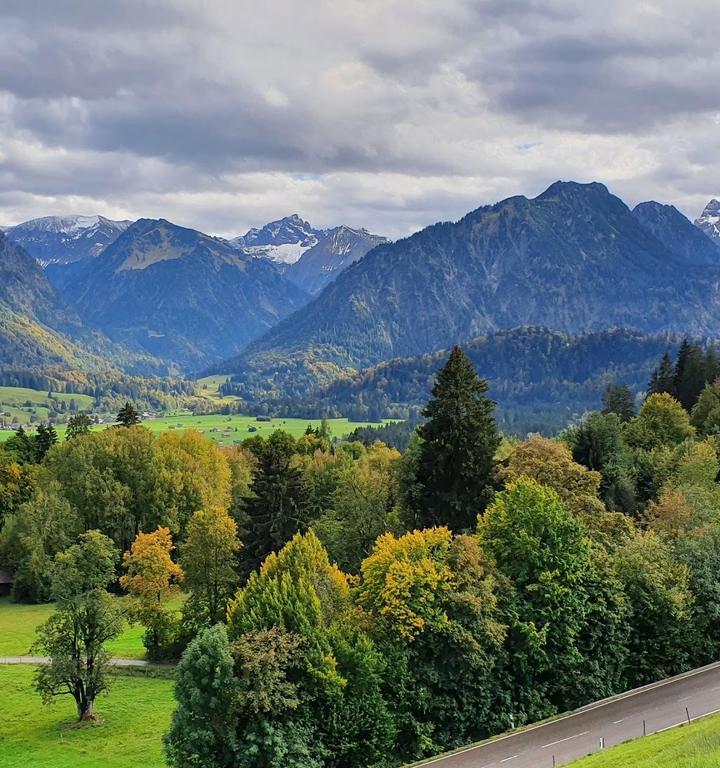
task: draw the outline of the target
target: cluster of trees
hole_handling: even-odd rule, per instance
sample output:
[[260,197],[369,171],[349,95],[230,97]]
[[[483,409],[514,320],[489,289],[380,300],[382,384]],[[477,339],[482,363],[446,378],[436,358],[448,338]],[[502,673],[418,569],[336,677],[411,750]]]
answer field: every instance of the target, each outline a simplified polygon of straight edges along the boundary
[[193,381],[172,376],[151,376],[129,375],[120,371],[106,370],[100,373],[62,369],[55,370],[51,367],[45,367],[41,370],[24,369],[16,370],[0,367],[0,383],[4,386],[21,387],[50,392],[89,395],[95,399],[95,410],[110,413],[114,412],[130,399],[141,410],[166,410],[181,407],[195,401],[196,385]]
[[[636,415],[626,388],[614,387],[606,392],[604,413],[592,414],[556,441],[536,436],[522,442],[499,440],[485,386],[461,351],[455,349],[438,377],[417,438],[403,455],[394,457],[394,481],[383,518],[352,507],[366,520],[374,520],[386,530],[356,547],[348,533],[360,531],[352,514],[335,521],[355,559],[340,556],[339,543],[328,537],[327,517],[323,514],[253,572],[231,601],[226,622],[200,632],[183,657],[177,672],[178,706],[166,741],[170,764],[180,766],[196,761],[208,766],[385,766],[410,761],[711,661],[720,653],[718,573],[720,562],[720,496],[717,440],[695,410],[696,426],[680,403],[667,393],[651,394]],[[697,403],[715,391],[709,384]]]
[[719,462],[720,384],[708,381],[688,410],[666,390],[651,393],[636,413],[631,391],[617,385],[607,389],[603,408],[553,440],[535,435],[524,441],[500,439],[485,383],[458,347],[438,375],[422,423],[402,453],[382,443],[331,442],[325,430],[310,430],[297,440],[282,431],[223,450],[194,432],[152,434],[139,425],[78,435],[50,448],[38,464],[0,453],[1,563],[14,569],[17,599],[56,600],[59,608],[40,634],[40,647],[53,661],[38,673],[38,688],[47,698],[74,686],[79,717],[92,717],[92,698],[106,685],[104,641],[118,631],[116,592],[131,595],[131,617],[146,626],[145,645],[155,657],[178,656],[175,714],[165,744],[171,766],[362,768],[406,763],[714,660],[720,653],[720,510]]

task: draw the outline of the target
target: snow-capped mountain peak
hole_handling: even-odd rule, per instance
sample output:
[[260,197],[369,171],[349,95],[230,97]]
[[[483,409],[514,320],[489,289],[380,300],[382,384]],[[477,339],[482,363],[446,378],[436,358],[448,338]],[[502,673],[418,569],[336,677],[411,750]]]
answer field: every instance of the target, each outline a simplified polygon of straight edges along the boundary
[[694,223],[709,237],[720,245],[720,200],[713,198],[707,205],[700,216]]
[[270,222],[259,228],[251,228],[245,235],[234,238],[230,242],[234,245],[257,257],[268,259],[276,263],[285,265],[292,264],[298,261],[305,251],[314,246],[325,233],[321,230],[315,228],[307,221],[303,219],[296,213],[281,219]]
[[66,216],[48,216],[30,220],[9,228],[5,231],[8,237],[21,245],[44,266],[53,263],[68,263],[97,256],[103,249],[117,238],[132,222],[126,220],[116,221],[100,216],[68,215]]

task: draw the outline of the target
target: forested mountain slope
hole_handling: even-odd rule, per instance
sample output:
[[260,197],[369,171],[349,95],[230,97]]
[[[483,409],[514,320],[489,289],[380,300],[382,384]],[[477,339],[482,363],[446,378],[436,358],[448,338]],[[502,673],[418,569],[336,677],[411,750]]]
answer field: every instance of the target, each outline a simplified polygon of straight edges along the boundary
[[[604,388],[610,383],[626,384],[635,393],[645,391],[650,376],[664,352],[674,353],[680,344],[680,336],[665,334],[648,336],[629,330],[604,331],[574,336],[542,328],[523,327],[479,337],[461,346],[480,374],[490,382],[490,395],[498,404],[498,419],[504,431],[522,434],[533,431],[552,433],[589,410],[598,408]],[[325,387],[306,392],[299,385],[281,396],[264,400],[268,409],[283,415],[298,414],[309,416],[343,414],[355,419],[413,418],[429,398],[434,378],[450,354],[447,348],[427,354],[390,360],[338,380]],[[224,392],[251,399],[254,395],[240,376],[240,381],[230,382],[223,387]]]
[[712,336],[720,332],[719,267],[708,266],[706,256],[678,243],[690,233],[681,226],[671,248],[661,242],[621,200],[597,183],[557,182],[536,198],[514,197],[472,212],[456,223],[438,223],[404,240],[376,247],[356,264],[348,268],[312,302],[248,347],[242,354],[216,369],[240,374],[244,381],[254,380],[258,389],[273,393],[293,387],[329,383],[343,371],[365,367],[390,358],[420,354],[497,330],[522,325],[540,325],[573,334],[626,326],[646,333],[675,332]]

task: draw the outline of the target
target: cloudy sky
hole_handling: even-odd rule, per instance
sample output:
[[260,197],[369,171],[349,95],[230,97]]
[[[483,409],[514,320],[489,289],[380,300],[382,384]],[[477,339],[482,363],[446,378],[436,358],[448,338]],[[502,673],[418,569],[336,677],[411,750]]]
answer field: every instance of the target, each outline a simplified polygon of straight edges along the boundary
[[352,0],[0,0],[0,225],[54,213],[101,213],[115,218],[162,217],[216,234],[232,234],[295,211],[322,227],[343,222],[396,237],[513,194],[536,195],[556,179],[600,180],[631,204],[650,198],[673,203],[694,218],[711,196],[720,196],[720,14],[713,0]]

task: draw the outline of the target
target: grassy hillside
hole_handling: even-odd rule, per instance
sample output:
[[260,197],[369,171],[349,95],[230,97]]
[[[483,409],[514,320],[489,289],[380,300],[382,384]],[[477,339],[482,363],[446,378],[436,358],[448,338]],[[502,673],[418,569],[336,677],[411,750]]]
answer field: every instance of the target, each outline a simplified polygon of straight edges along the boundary
[[717,768],[720,764],[720,714],[697,722],[689,726],[683,726],[627,743],[572,763],[570,768]]

